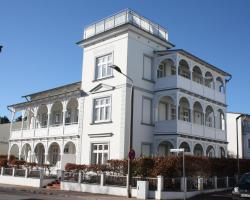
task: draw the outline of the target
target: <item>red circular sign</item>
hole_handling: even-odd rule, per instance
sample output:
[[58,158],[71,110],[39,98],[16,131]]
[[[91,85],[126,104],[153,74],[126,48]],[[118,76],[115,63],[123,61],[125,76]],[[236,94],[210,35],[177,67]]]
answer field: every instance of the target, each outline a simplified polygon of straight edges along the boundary
[[133,160],[135,157],[135,151],[132,149],[131,148],[128,155],[131,160]]

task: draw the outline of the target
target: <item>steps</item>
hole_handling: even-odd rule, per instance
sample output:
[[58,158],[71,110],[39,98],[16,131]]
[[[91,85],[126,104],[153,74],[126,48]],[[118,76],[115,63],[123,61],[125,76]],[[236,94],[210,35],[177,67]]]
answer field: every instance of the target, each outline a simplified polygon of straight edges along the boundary
[[45,188],[47,189],[54,190],[60,190],[60,180],[57,180],[53,181],[54,182],[48,184]]

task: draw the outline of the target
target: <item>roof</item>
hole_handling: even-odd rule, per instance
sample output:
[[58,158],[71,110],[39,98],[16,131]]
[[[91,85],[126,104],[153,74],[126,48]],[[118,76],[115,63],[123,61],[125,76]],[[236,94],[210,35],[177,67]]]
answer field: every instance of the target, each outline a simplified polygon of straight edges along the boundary
[[191,58],[196,61],[215,71],[216,71],[221,74],[225,76],[229,76],[231,77],[232,75],[211,64],[196,56],[182,49],[171,49],[171,50],[155,51],[156,55],[157,54],[165,53],[164,54],[175,52],[179,53],[187,57]]
[[250,114],[238,112],[226,112],[229,114],[233,114],[244,115],[248,117],[250,117]]

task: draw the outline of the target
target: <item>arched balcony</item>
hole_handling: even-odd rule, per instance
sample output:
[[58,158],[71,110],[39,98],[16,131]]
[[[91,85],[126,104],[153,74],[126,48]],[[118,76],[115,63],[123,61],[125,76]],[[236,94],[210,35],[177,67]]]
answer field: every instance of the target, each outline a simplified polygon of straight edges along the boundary
[[172,143],[168,141],[163,141],[165,142],[161,142],[158,147],[158,155],[161,156],[166,156],[170,155],[170,149],[173,149],[174,147]]
[[37,113],[36,126],[38,128],[46,128],[48,124],[48,109],[46,105],[43,104],[39,106],[38,109]]
[[78,102],[76,98],[71,98],[69,102],[67,104],[67,108],[66,108],[67,110],[65,114],[66,114],[65,119],[65,125],[75,124],[78,123]]
[[23,160],[27,162],[32,162],[31,149],[31,148],[30,144],[27,143],[23,145],[21,152],[21,160]]
[[51,114],[50,125],[53,126],[57,126],[62,125],[63,119],[63,106],[62,102],[58,101],[57,101],[52,105],[51,110]]
[[176,118],[176,105],[174,103],[173,99],[169,96],[164,96],[166,97],[162,97],[159,103],[158,110],[158,121],[175,120]]
[[60,158],[60,147],[58,143],[54,142],[49,146],[48,153],[48,161],[50,165],[59,167],[60,165],[60,163],[59,163],[61,159]]
[[220,146],[219,151],[218,157],[223,158],[227,157],[226,156],[226,153],[224,148],[222,146],[221,148]]
[[204,120],[204,116],[202,107],[200,103],[199,102],[195,102],[193,106],[193,122],[194,124],[203,125],[204,123],[203,124]]
[[203,78],[201,69],[197,66],[194,66],[192,74],[192,80],[197,83],[202,84],[203,84]]
[[173,61],[171,59],[167,59],[163,61],[162,61],[159,66],[157,70],[157,78],[161,78],[169,76],[176,75],[176,68]]
[[35,152],[35,162],[39,164],[40,165],[45,163],[45,149],[43,144],[42,143],[38,143],[35,147],[34,154]]
[[179,120],[180,120],[184,121],[189,122],[191,121],[190,106],[189,101],[186,99],[188,98],[182,97],[179,102]]
[[194,147],[194,148],[193,152],[194,156],[203,156],[204,155],[203,151],[204,153],[203,148],[201,144],[196,144]]
[[213,108],[211,106],[207,106],[205,116],[205,125],[208,127],[214,128],[215,126],[215,117]]
[[212,74],[210,73],[212,72],[206,72],[205,75],[204,82],[205,86],[209,88],[214,89],[214,79]]
[[189,79],[191,79],[191,75],[190,70],[188,63],[184,60],[182,60],[184,59],[180,60],[178,70],[178,74],[183,77]]
[[215,83],[216,87],[215,89],[217,89],[215,90],[221,93],[224,93],[225,91],[224,85],[223,81],[221,77],[217,77],[216,80],[216,85]]
[[207,148],[206,152],[206,156],[209,157],[215,157],[215,151],[213,146],[209,145]]
[[11,155],[15,156],[15,158],[19,159],[19,148],[17,144],[13,144],[10,148],[10,151],[9,155]]
[[224,131],[225,129],[225,114],[224,113],[220,108],[217,112],[217,120],[218,120],[216,124],[218,125],[217,128]]
[[186,152],[191,152],[189,144],[186,142],[182,142],[179,147],[179,148],[183,148],[185,151]]
[[71,141],[67,142],[64,146],[64,150],[63,148],[64,152],[63,150],[64,153],[62,157],[62,168],[64,168],[67,162],[68,163],[76,163],[76,148],[75,144]]

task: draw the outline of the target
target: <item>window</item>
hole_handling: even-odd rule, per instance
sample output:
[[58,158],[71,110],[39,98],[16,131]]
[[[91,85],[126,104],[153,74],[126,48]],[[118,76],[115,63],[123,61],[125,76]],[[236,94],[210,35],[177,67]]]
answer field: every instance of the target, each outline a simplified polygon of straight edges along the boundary
[[171,105],[171,120],[175,120],[176,118],[176,106],[175,105]]
[[104,97],[106,98],[102,98],[96,99],[94,101],[94,122],[98,122],[109,121],[111,120],[111,97]]
[[142,102],[142,123],[147,124],[152,124],[152,99],[145,97],[143,97]]
[[112,72],[112,68],[108,67],[111,66],[113,62],[112,59],[112,54],[109,54],[101,57],[98,57],[96,60],[96,79],[99,79],[109,77],[113,75]]
[[141,148],[141,156],[149,157],[150,155],[151,145],[146,143],[142,143]]
[[105,164],[109,157],[109,145],[106,143],[102,144],[92,144],[91,159],[91,163],[94,164]]
[[144,55],[143,60],[143,78],[147,80],[150,80],[151,82],[152,78],[152,59],[149,57]]
[[65,124],[69,124],[71,121],[71,111],[66,111]]
[[213,127],[213,122],[212,117],[209,116],[207,119],[206,124],[208,127]]
[[158,69],[157,72],[157,78],[161,78],[166,76],[166,66],[165,68],[164,64],[161,64]]
[[182,114],[183,121],[189,122],[189,109],[187,109],[183,108],[181,115]]

